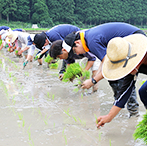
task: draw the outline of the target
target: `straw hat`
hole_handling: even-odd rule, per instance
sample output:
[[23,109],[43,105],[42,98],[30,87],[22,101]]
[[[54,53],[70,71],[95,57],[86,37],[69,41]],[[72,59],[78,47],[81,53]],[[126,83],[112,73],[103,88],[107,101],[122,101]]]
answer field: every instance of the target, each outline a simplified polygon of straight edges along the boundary
[[[9,33],[7,35],[8,38],[10,38],[12,44],[15,40],[16,40],[18,36],[18,32],[16,31],[9,31]],[[7,43],[8,43],[8,42],[7,41]]]
[[133,34],[123,38],[119,37],[114,38],[109,41],[107,48],[107,54],[104,61],[102,71],[103,76],[108,80],[116,80],[120,79],[124,77],[134,70],[134,69],[140,62],[143,58],[146,53],[147,49],[147,37],[141,34]]

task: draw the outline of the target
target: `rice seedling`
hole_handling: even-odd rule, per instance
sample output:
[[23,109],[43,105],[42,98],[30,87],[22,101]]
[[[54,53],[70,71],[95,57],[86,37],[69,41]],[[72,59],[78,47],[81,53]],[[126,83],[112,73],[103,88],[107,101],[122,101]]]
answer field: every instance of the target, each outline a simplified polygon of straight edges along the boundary
[[25,72],[25,76],[29,76],[29,73],[27,72]]
[[81,87],[81,86],[83,82],[84,81],[89,78],[90,78],[90,71],[84,70],[83,70],[79,64],[80,63],[72,63],[74,64],[70,64],[66,69],[66,72],[64,74],[63,79],[62,81],[66,82],[71,81],[72,83],[74,79],[77,78],[77,84],[73,85],[78,87],[74,89],[74,92],[78,92]]
[[53,93],[52,98],[53,101],[55,97],[55,96]]
[[111,139],[109,139],[109,145],[111,146]]
[[45,117],[44,121],[45,125],[48,125],[47,118],[46,114]]
[[69,64],[71,65],[67,66],[65,74],[64,72],[63,80],[61,80],[65,82],[72,81],[76,78],[77,75],[80,76],[82,75],[82,69],[79,64],[80,63],[72,63],[74,64]]
[[9,75],[10,79],[12,77],[12,73],[10,71]]
[[86,121],[82,121],[79,117],[78,119],[83,126],[87,125],[86,124]]
[[52,69],[57,69],[59,65],[59,62],[55,62],[57,63],[53,63],[49,64],[49,68]]
[[30,131],[31,125],[30,125],[27,131],[29,139],[30,141],[31,139],[31,135]]
[[25,125],[25,120],[23,119],[22,123],[22,127],[26,126]]
[[66,110],[63,111],[69,116],[71,116],[69,113],[69,107],[66,112]]
[[102,134],[99,130],[99,141],[101,141],[101,134]]
[[72,116],[75,122],[77,122],[77,121],[76,117]]
[[48,91],[47,93],[47,97],[51,96],[50,95]]
[[63,138],[64,136],[65,143],[67,146],[67,138],[64,131],[66,129],[64,128],[62,132]]
[[23,119],[23,115],[20,113],[18,113],[19,120],[22,120]]
[[32,95],[32,100],[34,104],[34,97]]
[[138,139],[143,140],[143,141],[147,146],[147,112],[146,110],[146,114],[143,115],[143,117],[142,121],[139,122],[139,124],[137,124],[136,129],[133,135],[134,139],[137,140]]
[[98,123],[98,122],[96,114],[94,114],[96,122],[97,125]]
[[81,94],[81,99],[83,99],[83,95],[84,96],[82,92]]
[[16,77],[12,77],[14,78],[12,79],[15,84],[17,79]]

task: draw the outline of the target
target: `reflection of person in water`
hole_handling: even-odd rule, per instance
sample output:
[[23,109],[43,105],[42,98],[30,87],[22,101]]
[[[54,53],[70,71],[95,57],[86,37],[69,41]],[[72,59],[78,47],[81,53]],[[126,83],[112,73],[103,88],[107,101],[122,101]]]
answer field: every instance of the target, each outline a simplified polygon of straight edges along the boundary
[[[107,49],[107,54],[105,57],[102,70],[103,75],[106,79],[111,80],[118,80],[124,77],[124,81],[121,89],[118,95],[117,94],[119,100],[116,100],[108,115],[98,117],[97,123],[98,121],[97,127],[103,126],[106,123],[110,122],[118,113],[124,106],[128,99],[133,89],[138,73],[142,73],[147,75],[147,37],[141,34],[134,34],[123,38],[119,37],[114,38],[109,41]],[[147,110],[147,80],[141,87],[139,90],[139,94],[142,102]]]

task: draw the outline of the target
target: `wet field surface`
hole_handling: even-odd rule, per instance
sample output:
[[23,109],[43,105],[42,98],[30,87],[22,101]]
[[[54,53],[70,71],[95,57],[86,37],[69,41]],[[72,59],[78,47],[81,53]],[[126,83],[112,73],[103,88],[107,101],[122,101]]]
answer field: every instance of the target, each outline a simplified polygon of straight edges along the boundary
[[[123,109],[110,123],[108,123],[102,128],[98,130],[95,123],[96,117],[107,114],[111,108],[114,100],[112,91],[106,80],[104,78],[99,84],[99,89],[96,93],[90,94],[91,89],[86,91],[80,90],[77,92],[74,91],[75,88],[74,83],[67,83],[61,82],[58,78],[59,68],[58,70],[48,69],[46,63],[39,67],[36,61],[28,64],[24,70],[22,68],[24,58],[16,58],[13,53],[9,53],[3,50],[0,53],[0,93],[0,146],[146,146],[140,141],[135,141],[133,138],[135,127],[142,119],[142,115],[145,114],[145,109],[138,96],[138,100],[140,105],[140,116],[136,117],[128,118],[129,116],[127,109]],[[136,88],[138,89],[142,81],[146,79],[144,75],[139,75]]]

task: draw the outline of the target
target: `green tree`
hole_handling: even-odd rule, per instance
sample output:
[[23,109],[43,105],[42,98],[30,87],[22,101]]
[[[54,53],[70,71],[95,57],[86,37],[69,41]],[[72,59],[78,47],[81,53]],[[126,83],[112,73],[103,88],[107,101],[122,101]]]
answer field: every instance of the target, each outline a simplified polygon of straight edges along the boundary
[[7,22],[9,22],[9,17],[10,15],[15,16],[15,12],[17,11],[17,6],[15,0],[5,0],[3,4],[3,9],[2,14],[7,18]]
[[30,9],[29,4],[30,6],[29,0],[16,0],[17,6],[17,10],[15,14],[15,19],[21,21],[28,21],[29,19],[30,13]]
[[51,17],[49,17],[48,8],[44,0],[37,0],[37,1],[34,5],[34,13],[32,15],[32,22],[35,23],[40,23],[40,21],[43,21]]
[[0,6],[0,21],[2,19],[2,15],[3,9],[4,0],[0,0],[1,5]]

